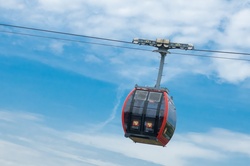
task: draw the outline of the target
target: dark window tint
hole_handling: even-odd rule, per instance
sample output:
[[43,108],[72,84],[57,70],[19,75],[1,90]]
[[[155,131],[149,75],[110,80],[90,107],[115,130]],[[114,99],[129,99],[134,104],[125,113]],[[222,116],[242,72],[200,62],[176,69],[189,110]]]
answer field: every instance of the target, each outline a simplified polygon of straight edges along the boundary
[[174,105],[171,101],[170,98],[168,104],[169,104],[168,115],[168,120],[167,118],[168,123],[169,123],[173,126],[175,127],[176,123],[176,111]]
[[137,90],[134,97],[135,100],[141,100],[145,101],[147,97],[148,93],[149,92],[145,91]]
[[143,111],[143,107],[133,107],[133,112],[132,110],[133,114],[136,114],[141,115]]
[[162,94],[163,93],[151,92],[150,91],[148,101],[151,102],[160,102],[160,101]]
[[126,112],[130,112],[131,100],[132,102],[132,97],[131,95],[127,102],[125,108],[124,112],[125,111]]
[[156,115],[157,110],[155,109],[150,109],[148,108],[146,113],[146,117],[155,117]]
[[175,127],[173,126],[169,123],[167,123],[164,130],[163,135],[165,138],[170,139],[172,138],[170,137],[172,137],[174,133]]
[[144,105],[144,101],[142,100],[134,100],[134,106],[139,107],[143,107]]
[[151,109],[157,109],[158,108],[158,104],[160,103],[154,102],[148,102],[148,106],[147,107]]

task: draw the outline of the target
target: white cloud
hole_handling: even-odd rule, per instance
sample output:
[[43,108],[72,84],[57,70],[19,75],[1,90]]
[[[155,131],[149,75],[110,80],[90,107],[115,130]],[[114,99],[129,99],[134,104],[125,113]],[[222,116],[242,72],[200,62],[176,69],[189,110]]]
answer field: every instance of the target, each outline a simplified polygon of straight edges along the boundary
[[238,83],[244,81],[245,79],[250,77],[250,66],[249,62],[237,61],[228,61],[218,60],[214,60],[214,67],[217,68],[218,76],[222,82],[229,81],[227,82]]
[[1,121],[14,122],[17,120],[18,120],[22,119],[20,120],[36,121],[41,121],[43,120],[43,116],[35,114],[28,113],[30,114],[25,114],[25,113],[21,111],[17,112],[14,113],[16,114],[14,114],[9,111],[0,110],[0,119]]
[[[116,153],[120,153],[129,157],[148,161],[156,164],[165,165],[167,161],[173,165],[186,165],[190,164],[189,160],[193,159],[214,160],[223,160],[226,156],[221,154],[217,150],[206,148],[201,147],[200,145],[196,145],[190,140],[172,140],[166,148],[155,146],[140,144],[135,144],[130,140],[122,140],[126,138],[114,135],[104,135],[93,137],[83,134],[75,134],[73,133],[68,136],[68,140],[74,140],[82,144],[87,145],[91,145],[103,149],[116,152]],[[185,135],[176,135],[179,137],[183,137]]]
[[54,53],[59,55],[63,53],[64,49],[63,46],[64,48],[65,43],[55,41],[50,44],[50,48]]
[[[157,3],[149,0],[143,1],[116,1],[112,0],[104,1],[91,0],[85,1],[77,0],[71,1],[61,0],[38,0],[34,2],[28,1],[19,2],[19,1],[12,0],[7,3],[1,3],[1,8],[5,9],[1,19],[16,20],[12,23],[29,26],[75,33],[89,35],[126,40],[130,40],[135,37],[147,38],[151,39],[158,38],[171,38],[173,42],[193,43],[196,48],[202,48],[228,50],[235,50],[241,52],[250,52],[246,43],[250,43],[248,17],[250,9],[249,0],[241,1],[215,0],[204,1],[192,0],[187,3],[182,0],[172,1],[160,1]],[[95,47],[90,47],[86,53],[85,61],[76,58],[73,62],[64,62],[60,59],[51,62],[54,66],[63,67],[95,78],[113,82],[120,83],[124,76],[127,82],[134,82],[148,84],[147,80],[151,79],[155,66],[147,61],[152,59],[153,53],[143,58],[131,58],[141,54],[148,55],[146,52],[128,51],[126,50],[122,53],[118,50]],[[169,76],[167,80],[179,75],[189,73],[202,74],[207,76],[217,74],[218,79],[232,83],[238,83],[243,81],[250,77],[248,73],[249,64],[227,61],[220,62],[207,59],[199,60],[196,58],[188,58],[179,56],[176,60],[169,61],[172,76]],[[104,73],[93,75],[88,71],[96,70],[82,67],[87,65],[82,65],[80,69],[75,62],[87,63],[100,62],[104,62],[97,68],[109,74]],[[52,49],[52,52],[63,53],[63,44],[53,43],[48,43]],[[22,6],[14,9],[7,6]],[[70,60],[65,56],[65,61]],[[187,64],[187,58],[191,60]],[[113,57],[109,56],[113,53]],[[142,66],[141,62],[145,62]],[[88,56],[93,54],[93,57]],[[237,68],[237,73],[234,69]]]
[[80,10],[84,3],[82,1],[78,0],[66,1],[68,0],[38,0],[38,4],[39,8],[40,8],[44,11],[59,13],[64,13],[69,11]]
[[0,0],[0,8],[6,9],[9,10],[9,9],[14,10],[20,10],[24,9],[25,5],[23,1],[9,0],[8,1]]
[[245,134],[236,132],[232,132],[228,130],[222,129],[213,129],[208,133],[204,135],[205,134],[192,133],[188,135],[188,138],[192,139],[195,143],[202,145],[213,147],[220,149],[221,152],[225,153],[229,152],[236,153],[240,153],[250,157],[250,146],[249,142],[250,140],[250,136]]
[[[231,15],[230,19],[228,19],[228,22],[225,28],[225,31],[219,39],[219,43],[222,47],[231,48],[231,50],[235,48],[237,48],[243,50],[249,50],[247,44],[248,43],[250,42],[250,35],[249,37],[250,26],[247,22],[249,14],[250,14],[250,8],[243,8],[243,9],[236,12]],[[239,51],[242,52],[244,51]]]
[[[164,148],[156,146],[141,144],[136,144],[120,135],[98,131],[94,134],[85,133],[84,130],[78,132],[60,131],[33,120],[25,117],[36,116],[39,118],[41,116],[23,112],[16,114],[16,112],[6,111],[0,111],[3,114],[13,115],[14,119],[7,121],[0,119],[0,126],[1,131],[0,136],[0,165],[12,166],[53,165],[94,165],[98,166],[109,165],[139,165],[143,163],[146,165],[169,165],[166,163],[177,166],[183,166],[194,165],[198,160],[206,163],[211,163],[220,165],[228,161],[238,160],[237,157],[242,155],[249,159],[250,157],[250,147],[247,145],[250,140],[250,135],[236,132],[224,129],[213,129],[207,132],[201,133],[176,133],[168,145]],[[23,125],[17,125],[20,121]]]
[[102,62],[102,60],[96,56],[94,55],[84,55],[84,59],[86,62],[93,63],[97,63],[97,64]]

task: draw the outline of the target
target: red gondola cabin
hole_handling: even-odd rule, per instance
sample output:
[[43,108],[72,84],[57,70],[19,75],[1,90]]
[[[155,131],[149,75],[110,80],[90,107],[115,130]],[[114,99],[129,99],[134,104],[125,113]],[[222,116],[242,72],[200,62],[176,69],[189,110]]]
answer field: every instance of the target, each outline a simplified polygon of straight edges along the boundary
[[125,101],[122,110],[122,123],[125,134],[125,137],[128,137],[135,142],[155,145],[164,146],[169,142],[174,133],[176,125],[176,113],[174,104],[172,98],[168,95],[168,90],[163,88],[158,88],[142,87],[135,86],[135,88],[130,92]]

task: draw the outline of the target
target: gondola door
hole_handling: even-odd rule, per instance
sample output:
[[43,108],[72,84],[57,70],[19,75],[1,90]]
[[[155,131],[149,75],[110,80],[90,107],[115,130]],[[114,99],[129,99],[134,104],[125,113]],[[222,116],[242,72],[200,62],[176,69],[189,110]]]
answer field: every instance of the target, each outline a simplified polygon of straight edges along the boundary
[[142,134],[143,128],[144,117],[145,107],[147,103],[146,102],[148,94],[148,91],[136,90],[131,104],[131,117],[129,119],[131,120],[129,124],[130,124],[128,129],[129,129],[131,133],[139,135]]
[[162,95],[162,93],[146,91],[144,90],[136,90],[134,94],[134,96],[131,103],[131,109],[130,116],[131,114],[130,121],[128,127],[128,133],[130,133],[135,136],[148,137],[146,138],[152,139],[156,138],[159,128],[159,114],[160,106]]

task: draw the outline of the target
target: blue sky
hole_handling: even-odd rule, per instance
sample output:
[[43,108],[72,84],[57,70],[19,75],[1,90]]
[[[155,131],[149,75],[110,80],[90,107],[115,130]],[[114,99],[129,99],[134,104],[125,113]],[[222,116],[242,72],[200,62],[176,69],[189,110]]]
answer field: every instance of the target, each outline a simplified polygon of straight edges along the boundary
[[[203,166],[214,165],[247,165],[250,161],[250,136],[249,127],[250,105],[249,101],[250,93],[250,62],[236,61],[186,56],[171,54],[167,56],[162,82],[162,86],[167,87],[174,98],[175,105],[177,109],[177,129],[172,139],[165,148],[141,144],[136,144],[125,138],[121,124],[121,107],[126,96],[135,84],[153,86],[157,75],[157,69],[160,58],[156,53],[110,47],[17,35],[1,32],[6,31],[32,34],[95,42],[105,42],[46,33],[31,31],[0,26],[0,165],[9,166],[44,166],[71,165],[92,166],[159,165],[190,166],[201,162]],[[108,0],[104,1],[90,0],[85,1],[77,0],[68,1],[64,0],[12,0],[6,1],[0,0],[0,23],[32,27],[130,41],[135,37],[151,39],[160,38],[167,38],[175,42],[194,44],[195,48],[244,52],[250,52],[248,45],[250,41],[250,28],[248,19],[250,12],[250,1],[209,0],[205,2],[196,0],[192,0],[188,2],[180,0],[172,1],[164,0],[155,2],[147,0],[141,1],[132,1]],[[246,56],[226,54],[222,55],[210,53],[199,53],[204,55],[215,56],[223,56],[250,59]],[[108,43],[123,46],[127,46],[120,43]],[[178,51],[184,53],[197,53]]]

